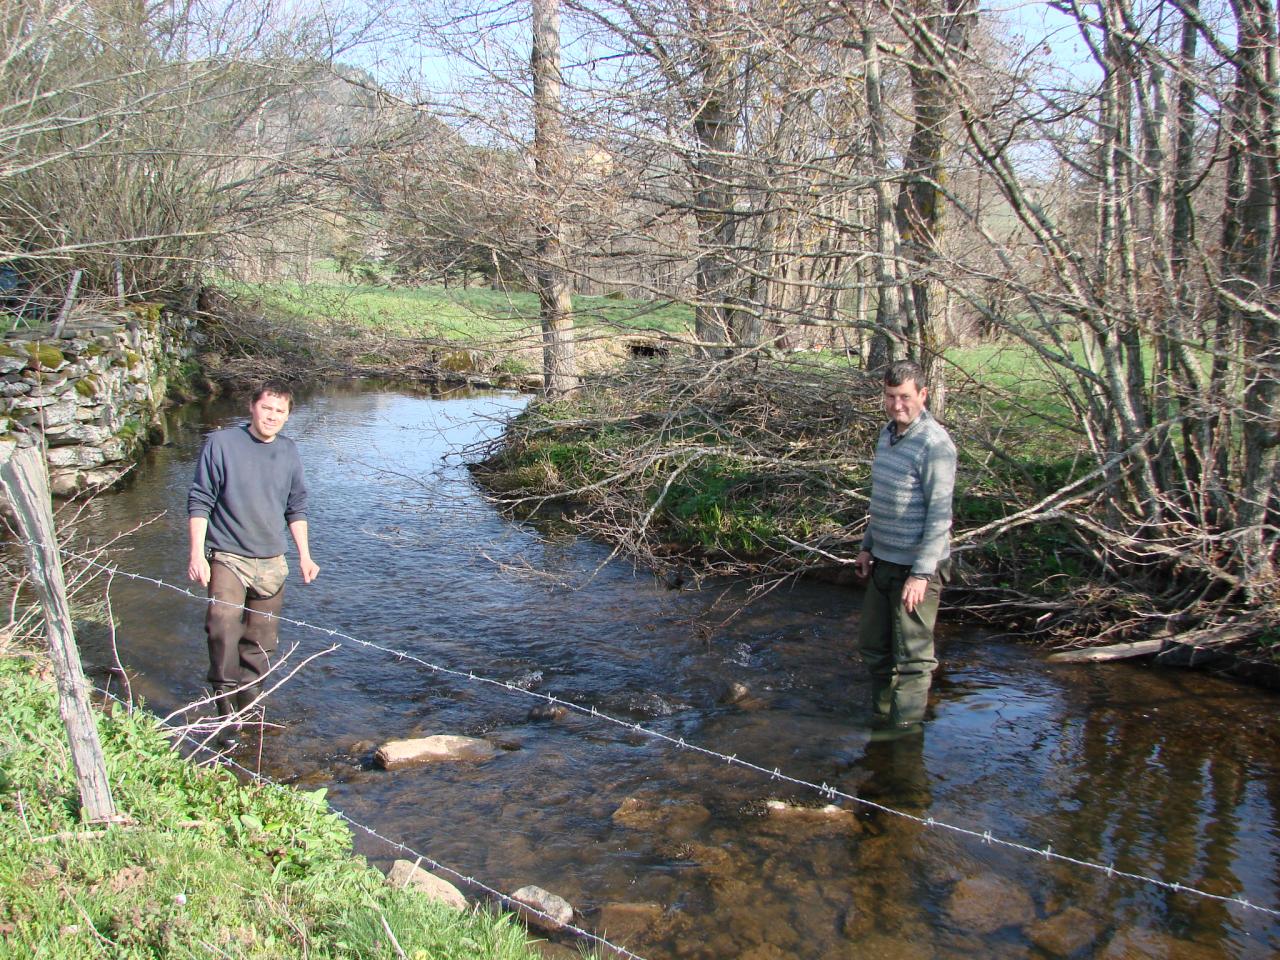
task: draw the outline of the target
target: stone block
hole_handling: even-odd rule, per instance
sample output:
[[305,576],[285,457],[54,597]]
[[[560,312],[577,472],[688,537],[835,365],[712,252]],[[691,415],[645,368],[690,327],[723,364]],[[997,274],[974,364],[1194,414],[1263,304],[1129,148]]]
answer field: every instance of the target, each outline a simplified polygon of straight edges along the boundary
[[458,761],[482,762],[492,759],[499,751],[486,740],[452,735],[437,735],[428,737],[387,742],[375,752],[375,762],[386,769],[391,770],[410,765],[435,762]]

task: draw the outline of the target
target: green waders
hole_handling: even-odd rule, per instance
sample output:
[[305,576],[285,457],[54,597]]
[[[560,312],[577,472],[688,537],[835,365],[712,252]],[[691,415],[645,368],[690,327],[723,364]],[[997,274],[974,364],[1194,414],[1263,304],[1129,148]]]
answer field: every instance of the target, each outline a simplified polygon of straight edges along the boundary
[[878,727],[900,727],[923,722],[933,672],[937,665],[933,634],[943,582],[949,578],[950,563],[944,560],[928,585],[924,598],[910,614],[902,605],[902,591],[912,569],[908,566],[877,559],[873,563],[872,574],[865,591],[859,635],[859,650],[871,677],[872,723]]

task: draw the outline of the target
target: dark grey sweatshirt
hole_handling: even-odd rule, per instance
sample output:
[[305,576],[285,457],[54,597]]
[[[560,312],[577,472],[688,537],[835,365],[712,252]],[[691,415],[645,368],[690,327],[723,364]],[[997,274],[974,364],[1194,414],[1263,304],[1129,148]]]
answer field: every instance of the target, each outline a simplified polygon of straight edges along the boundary
[[306,490],[302,467],[294,441],[279,434],[267,444],[252,436],[247,426],[220,429],[209,436],[197,462],[194,480],[188,495],[188,516],[209,518],[206,548],[254,558],[269,557],[284,554],[287,523],[306,518]]

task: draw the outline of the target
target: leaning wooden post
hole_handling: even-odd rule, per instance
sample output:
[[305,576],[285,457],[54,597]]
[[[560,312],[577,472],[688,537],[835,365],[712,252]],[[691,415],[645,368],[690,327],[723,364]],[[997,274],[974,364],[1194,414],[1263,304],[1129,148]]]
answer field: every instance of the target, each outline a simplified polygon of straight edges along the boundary
[[82,803],[82,818],[91,823],[116,819],[103,753],[89,699],[89,686],[84,676],[74,636],[60,557],[58,553],[46,466],[39,446],[16,449],[9,458],[0,454],[0,482],[17,517],[18,530],[25,542],[30,572],[45,615],[49,648],[55,671],[61,717],[66,727]]

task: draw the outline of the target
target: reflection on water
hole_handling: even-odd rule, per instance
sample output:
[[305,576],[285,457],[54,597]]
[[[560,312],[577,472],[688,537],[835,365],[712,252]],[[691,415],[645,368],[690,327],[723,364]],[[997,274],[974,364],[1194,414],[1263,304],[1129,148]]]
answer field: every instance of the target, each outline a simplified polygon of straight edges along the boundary
[[[772,593],[724,625],[740,594],[673,592],[589,542],[509,524],[488,508],[450,452],[494,433],[520,399],[501,395],[445,399],[345,385],[306,397],[288,424],[310,473],[312,546],[323,573],[313,586],[290,580],[285,614],[445,665],[528,686],[870,801],[820,813],[825,797],[589,717],[531,717],[529,697],[432,673],[419,665],[348,644],[317,658],[271,700],[270,719],[284,726],[263,744],[263,772],[286,781],[329,786],[332,803],[383,833],[501,890],[534,883],[570,899],[585,923],[649,958],[1271,957],[1280,946],[1275,917],[1019,852],[927,825],[928,817],[1031,846],[1276,907],[1280,902],[1280,778],[1276,762],[1275,697],[1199,675],[1120,665],[1052,667],[1025,651],[949,626],[931,721],[924,736],[871,745],[857,718],[865,678],[850,649],[858,596],[847,589],[806,583]],[[181,584],[185,569],[185,492],[202,435],[239,414],[238,408],[216,405],[175,415],[171,443],[152,452],[129,489],[94,505],[100,536],[159,516],[132,536],[118,562],[127,570]],[[117,579],[112,591],[122,657],[149,703],[165,712],[199,695],[205,669],[200,604],[178,594]],[[438,733],[486,735],[508,749],[487,764],[380,771],[368,765],[372,748],[384,740]],[[297,660],[329,648],[329,637],[286,625],[281,648],[297,643]],[[87,660],[108,662],[102,641],[85,636]],[[361,852],[384,863],[393,852],[360,839]]]

